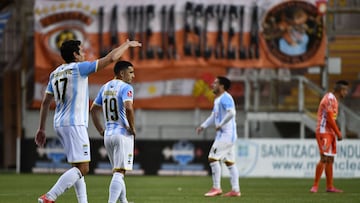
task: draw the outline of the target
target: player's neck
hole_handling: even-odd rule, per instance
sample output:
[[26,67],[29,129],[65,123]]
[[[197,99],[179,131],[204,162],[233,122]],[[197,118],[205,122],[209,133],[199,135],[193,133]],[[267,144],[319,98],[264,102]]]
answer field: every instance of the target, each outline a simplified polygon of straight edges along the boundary
[[341,97],[340,98],[340,94],[337,92],[332,92],[332,94],[337,98],[335,99],[339,101]]

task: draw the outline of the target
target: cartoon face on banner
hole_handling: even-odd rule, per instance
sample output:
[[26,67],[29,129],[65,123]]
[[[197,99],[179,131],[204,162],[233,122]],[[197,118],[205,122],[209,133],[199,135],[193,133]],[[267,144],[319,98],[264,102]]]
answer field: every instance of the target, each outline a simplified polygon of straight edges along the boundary
[[97,15],[97,11],[95,8],[91,8],[88,4],[84,4],[80,2],[59,2],[57,3],[45,1],[40,4],[36,4],[34,11],[34,15],[36,23],[35,30],[35,41],[38,41],[35,49],[37,53],[35,60],[37,67],[45,68],[52,67],[52,68],[63,63],[63,61],[60,55],[60,48],[63,42],[69,40],[80,40],[87,56],[91,59],[93,54],[90,48],[90,40],[88,36],[88,30],[93,24]]
[[280,61],[291,64],[303,62],[312,58],[319,48],[323,37],[323,30],[324,28],[322,16],[318,12],[316,6],[307,2],[299,1],[290,1],[279,4],[268,11],[263,21],[263,36],[270,53],[271,53]]

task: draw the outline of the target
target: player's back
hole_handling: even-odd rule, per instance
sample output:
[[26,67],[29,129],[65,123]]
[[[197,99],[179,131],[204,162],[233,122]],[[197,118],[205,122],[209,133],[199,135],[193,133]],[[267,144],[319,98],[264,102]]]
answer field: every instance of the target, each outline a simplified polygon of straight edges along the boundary
[[56,106],[55,114],[54,119],[54,123],[55,127],[64,126],[83,125],[87,126],[88,124],[89,95],[88,90],[88,76],[82,76],[79,69],[79,63],[73,63],[60,65],[56,70],[51,73],[50,78],[51,85],[55,100]]
[[105,122],[106,122],[106,135],[121,134],[128,134],[127,127],[129,125],[126,116],[126,110],[124,106],[124,101],[133,101],[133,90],[132,86],[122,81],[122,80],[115,79],[106,83],[103,87],[100,94],[102,95],[102,104]]

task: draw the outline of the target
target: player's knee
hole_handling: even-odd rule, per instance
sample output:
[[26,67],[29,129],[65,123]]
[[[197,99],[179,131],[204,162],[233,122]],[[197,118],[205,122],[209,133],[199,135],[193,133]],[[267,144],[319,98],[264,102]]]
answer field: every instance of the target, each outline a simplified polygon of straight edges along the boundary
[[328,161],[327,156],[326,156],[322,154],[320,158],[320,162],[325,163],[329,162]]
[[122,173],[124,176],[126,172],[124,169],[113,169],[113,173],[118,172],[118,173]]
[[225,161],[225,165],[228,167],[232,166],[233,164],[234,166],[234,162]]
[[212,158],[208,158],[208,162],[211,163],[218,161],[218,160]]
[[87,175],[89,171],[89,164],[83,163],[81,164],[77,164],[76,166],[80,171],[83,176]]

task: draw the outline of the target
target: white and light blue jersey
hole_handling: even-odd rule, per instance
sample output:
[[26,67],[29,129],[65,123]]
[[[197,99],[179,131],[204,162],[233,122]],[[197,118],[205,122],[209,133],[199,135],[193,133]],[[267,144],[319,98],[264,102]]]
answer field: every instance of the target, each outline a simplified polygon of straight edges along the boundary
[[126,135],[130,135],[127,129],[129,125],[126,115],[126,110],[124,106],[124,101],[133,101],[133,87],[129,84],[117,79],[113,79],[102,86],[93,103],[96,105],[102,106],[105,123],[106,130],[105,131],[105,136],[108,136],[117,134]]
[[[215,122],[215,126],[218,126],[224,118],[226,114],[227,110],[232,109],[235,111],[235,103],[232,97],[228,92],[225,92],[222,94],[214,100],[214,105],[213,110]],[[237,138],[237,131],[235,115],[233,118],[221,127],[221,130],[217,131],[216,134],[215,140],[219,141],[230,142],[235,142]]]
[[81,125],[88,126],[89,110],[89,100],[88,79],[88,75],[92,73],[96,72],[97,66],[97,61],[91,62],[87,61],[85,62],[75,62],[67,64],[62,64],[54,71],[50,74],[50,78],[47,86],[46,93],[54,95],[56,106],[54,118],[54,127],[75,126]]

